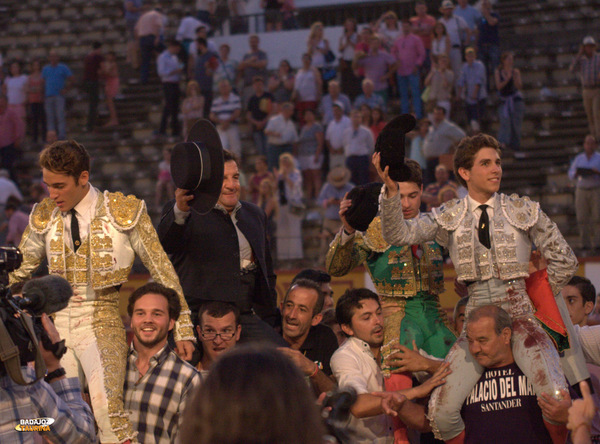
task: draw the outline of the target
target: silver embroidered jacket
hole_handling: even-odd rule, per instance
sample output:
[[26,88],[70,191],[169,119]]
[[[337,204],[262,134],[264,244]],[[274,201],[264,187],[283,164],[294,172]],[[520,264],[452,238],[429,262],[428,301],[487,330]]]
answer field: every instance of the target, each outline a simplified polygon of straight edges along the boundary
[[423,213],[417,218],[405,221],[402,216],[400,194],[388,199],[384,196],[387,189],[383,186],[380,201],[383,237],[386,241],[394,245],[419,244],[433,239],[448,249],[460,281],[475,281],[496,278],[506,280],[529,277],[528,265],[533,242],[548,263],[547,272],[553,292],[556,296],[575,273],[578,265],[576,257],[556,226],[540,208],[539,204],[526,197],[520,197],[515,194],[509,196],[502,194],[495,194],[494,214],[490,222],[491,250],[486,249],[478,242],[476,226],[471,210],[469,211],[467,198],[452,200],[428,213]]

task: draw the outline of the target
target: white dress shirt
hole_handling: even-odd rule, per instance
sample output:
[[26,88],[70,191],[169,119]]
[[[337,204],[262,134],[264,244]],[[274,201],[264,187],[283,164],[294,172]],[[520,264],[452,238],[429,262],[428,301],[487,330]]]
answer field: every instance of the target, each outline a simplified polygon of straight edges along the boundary
[[[98,195],[98,191],[89,183],[89,189],[86,195],[74,208],[76,212],[79,228],[80,238],[82,242],[88,237],[90,228],[91,220],[96,216],[96,207]],[[69,248],[73,249],[73,244],[71,230],[71,220],[72,216],[70,212],[62,212],[61,214],[63,218],[64,241]]]
[[[333,373],[338,382],[339,387],[349,386],[355,389],[358,395],[384,391],[384,379],[380,368],[368,344],[358,338],[350,337],[336,351],[333,355],[330,362]],[[391,419],[388,415],[383,414],[366,418],[358,418],[351,416],[350,425],[356,432],[356,443],[370,443],[385,444],[394,442],[392,423]]]

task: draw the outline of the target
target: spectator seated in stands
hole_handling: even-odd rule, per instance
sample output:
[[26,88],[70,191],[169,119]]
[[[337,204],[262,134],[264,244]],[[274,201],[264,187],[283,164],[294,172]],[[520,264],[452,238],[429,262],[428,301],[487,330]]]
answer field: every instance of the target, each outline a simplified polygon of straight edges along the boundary
[[337,80],[333,80],[328,83],[328,93],[321,99],[318,110],[322,117],[322,124],[326,127],[333,118],[333,104],[337,101],[343,104],[343,110],[345,115],[349,115],[352,108],[350,100],[348,96],[341,92],[340,85]]
[[440,164],[435,167],[435,175],[436,181],[428,185],[425,189],[422,196],[422,201],[427,204],[426,211],[430,212],[432,208],[439,206],[448,199],[443,201],[439,200],[447,189],[453,189],[456,198],[456,191],[458,187],[458,184],[450,180],[450,173],[445,165]]
[[354,109],[359,109],[363,104],[367,104],[371,108],[378,107],[385,110],[387,105],[381,95],[374,94],[374,85],[373,81],[366,77],[362,82],[362,88],[363,94],[360,94],[356,99],[354,103]]

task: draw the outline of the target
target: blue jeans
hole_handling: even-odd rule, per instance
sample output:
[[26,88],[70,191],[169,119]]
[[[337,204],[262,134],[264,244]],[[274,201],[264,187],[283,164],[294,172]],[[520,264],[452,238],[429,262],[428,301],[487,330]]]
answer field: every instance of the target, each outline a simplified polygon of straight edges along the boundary
[[468,122],[470,122],[473,120],[477,121],[480,124],[485,112],[485,108],[486,100],[482,98],[475,103],[471,103],[465,102],[467,118]]
[[521,129],[524,113],[525,105],[522,99],[512,100],[512,105],[502,100],[498,110],[499,116],[499,120],[498,141],[501,143],[506,145],[515,150],[520,150],[521,134]]
[[47,130],[56,131],[59,141],[66,138],[65,104],[65,97],[58,95],[54,96],[45,97],[45,101],[44,105],[46,114]]
[[418,73],[414,73],[407,76],[403,76],[397,75],[398,89],[401,101],[401,112],[405,114],[410,112],[409,91],[412,98],[413,106],[416,117],[419,120],[422,116],[422,106],[420,86],[420,79]]
[[258,131],[256,129],[252,134],[253,140],[255,144],[258,154],[262,155],[266,155],[267,153],[267,138],[263,130]]

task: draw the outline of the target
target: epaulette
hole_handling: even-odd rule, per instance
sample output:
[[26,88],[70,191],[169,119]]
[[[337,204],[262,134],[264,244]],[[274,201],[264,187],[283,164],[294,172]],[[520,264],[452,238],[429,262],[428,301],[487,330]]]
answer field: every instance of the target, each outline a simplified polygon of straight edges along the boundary
[[526,196],[521,197],[516,194],[513,194],[509,196],[502,194],[501,197],[501,206],[505,216],[511,225],[522,230],[527,230],[537,223],[539,216],[539,203],[532,201]]
[[137,198],[133,195],[126,196],[120,192],[112,192],[104,191],[104,204],[108,218],[109,218],[117,230],[124,231],[131,229],[136,226],[145,209],[145,202],[142,200]]
[[363,235],[365,243],[372,251],[381,253],[387,250],[391,245],[385,241],[383,237],[381,224],[381,220],[380,216],[376,216],[370,224],[367,230]]
[[55,202],[50,198],[45,198],[42,202],[35,204],[31,212],[29,219],[29,223],[32,230],[33,231],[39,234],[45,233],[50,227],[50,221],[52,220],[54,213],[59,211]]
[[466,199],[453,199],[441,205],[439,208],[433,208],[432,212],[436,221],[440,224],[441,227],[448,231],[452,231],[456,230],[467,212],[467,208]]

